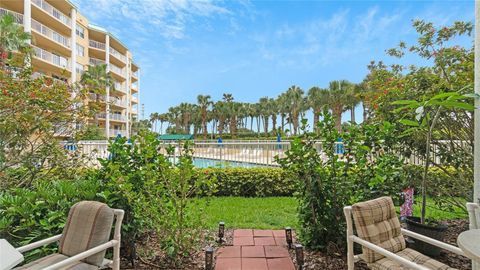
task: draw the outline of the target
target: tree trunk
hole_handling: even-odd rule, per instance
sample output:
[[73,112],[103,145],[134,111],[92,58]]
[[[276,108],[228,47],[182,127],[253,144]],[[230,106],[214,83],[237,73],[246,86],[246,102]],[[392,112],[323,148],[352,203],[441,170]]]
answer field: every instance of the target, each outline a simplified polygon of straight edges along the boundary
[[284,128],[285,124],[284,119],[285,121],[285,115],[283,112],[281,115],[281,130],[283,134],[284,132]]
[[268,121],[269,117],[267,116],[265,116],[264,119],[264,132],[266,136],[268,133]]
[[273,125],[272,129],[274,132],[275,134],[276,132],[276,126],[277,116],[278,115],[274,114],[272,116],[272,125]]
[[354,124],[356,123],[355,118],[355,106],[352,106],[351,109],[351,123]]
[[253,116],[249,118],[251,119],[250,128],[251,132],[253,132],[253,123],[254,117]]
[[339,133],[343,129],[341,128],[342,118],[341,120],[342,114],[342,108],[339,106],[335,106],[332,108],[332,112],[335,119],[335,127]]
[[317,127],[319,120],[319,114],[320,114],[319,110],[315,110],[314,112],[313,121],[313,130],[316,130],[317,128]]

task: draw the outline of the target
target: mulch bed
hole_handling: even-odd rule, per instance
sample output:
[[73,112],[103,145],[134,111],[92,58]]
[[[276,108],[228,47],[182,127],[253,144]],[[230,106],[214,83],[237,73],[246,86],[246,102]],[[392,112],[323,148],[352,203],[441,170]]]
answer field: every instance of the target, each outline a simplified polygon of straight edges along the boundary
[[[139,259],[135,261],[135,267],[133,267],[126,261],[122,261],[122,269],[169,269],[204,270],[205,254],[203,249],[191,255],[182,262],[182,266],[177,268],[167,266],[165,262],[165,256],[159,251],[151,250],[151,246],[158,246],[153,243],[155,243],[156,235],[151,235],[144,244],[140,243],[137,248],[139,250],[148,251],[149,255],[140,255]],[[328,252],[322,252],[306,250],[304,251],[305,262],[304,269],[320,269],[343,270],[347,268],[345,253],[332,245],[328,248]],[[467,270],[471,269],[471,264],[470,260],[462,256],[448,252],[442,251],[441,255],[435,259],[460,270]],[[448,227],[444,241],[456,246],[456,241],[458,234],[468,229],[468,220],[464,219],[460,220],[453,220],[447,221]],[[226,245],[233,245],[233,229],[225,229],[225,242],[220,245],[215,241],[216,231],[210,231],[201,246],[204,247],[211,246],[215,248]],[[355,269],[368,269],[364,263],[356,263]],[[295,264],[295,254],[292,249],[290,253]]]

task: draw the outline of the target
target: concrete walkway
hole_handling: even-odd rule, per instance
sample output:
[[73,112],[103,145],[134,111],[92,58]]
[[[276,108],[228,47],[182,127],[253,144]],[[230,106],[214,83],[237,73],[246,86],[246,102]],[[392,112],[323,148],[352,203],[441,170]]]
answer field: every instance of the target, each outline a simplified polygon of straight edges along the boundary
[[284,230],[264,230],[242,229],[234,230],[233,246],[223,247],[217,250],[216,255],[216,263],[215,270],[296,270],[291,259],[287,247]]

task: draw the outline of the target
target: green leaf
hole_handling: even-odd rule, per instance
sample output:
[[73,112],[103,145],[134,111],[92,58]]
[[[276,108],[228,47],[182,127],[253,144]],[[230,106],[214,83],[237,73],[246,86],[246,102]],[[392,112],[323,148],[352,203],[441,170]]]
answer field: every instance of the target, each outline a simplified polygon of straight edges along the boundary
[[403,119],[399,120],[400,123],[408,126],[419,127],[419,123],[415,121],[407,119]]
[[448,108],[464,109],[465,110],[473,111],[475,108],[474,106],[468,103],[464,102],[448,101],[446,101],[442,103],[442,106],[444,106]]
[[392,102],[393,105],[409,105],[418,104],[418,102],[414,100],[400,100]]
[[431,98],[431,100],[435,100],[442,99],[453,96],[458,95],[460,95],[456,92],[445,92],[447,93],[442,93],[438,94]]

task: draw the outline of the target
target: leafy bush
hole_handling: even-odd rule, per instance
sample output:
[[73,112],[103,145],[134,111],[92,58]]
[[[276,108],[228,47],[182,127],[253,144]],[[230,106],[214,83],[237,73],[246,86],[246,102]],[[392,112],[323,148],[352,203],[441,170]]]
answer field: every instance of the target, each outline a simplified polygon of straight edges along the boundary
[[[286,158],[278,160],[283,169],[292,173],[298,179],[299,189],[297,195],[299,202],[298,212],[300,220],[300,236],[304,244],[310,248],[326,250],[332,244],[340,248],[345,240],[345,221],[343,213],[343,207],[359,201],[383,195],[395,196],[404,184],[402,173],[402,162],[391,150],[390,140],[393,136],[394,126],[388,123],[380,125],[351,126],[343,133],[339,133],[335,128],[335,121],[327,110],[323,112],[323,121],[318,123],[316,135],[306,133],[292,142],[291,148],[286,154]],[[343,139],[344,154],[338,156],[335,152],[339,138]],[[323,153],[319,153],[316,148],[316,143],[320,137],[321,133]],[[303,120],[302,130],[306,130],[306,120]]]
[[[14,188],[0,192],[0,238],[5,238],[16,247],[28,244],[61,233],[67,217],[70,207],[77,202],[83,200],[94,200],[99,187],[99,181],[89,178],[84,179],[68,180],[57,180],[53,181],[41,180],[37,181],[29,188]],[[53,246],[34,250],[26,255],[26,262],[35,259],[56,250]]]
[[[123,246],[130,252],[125,255],[131,259],[135,259],[134,244],[142,234],[150,230],[157,231],[159,248],[165,251],[174,264],[178,264],[184,256],[188,256],[195,248],[201,236],[202,224],[202,209],[195,208],[196,200],[190,199],[197,195],[207,195],[211,194],[214,178],[207,178],[195,173],[189,143],[185,144],[177,164],[173,164],[167,157],[159,153],[161,146],[154,133],[143,130],[129,142],[124,138],[119,138],[110,143],[109,150],[112,156],[108,159],[101,160],[102,167],[98,173],[98,178],[103,181],[102,191],[99,195],[112,207],[124,209],[125,215],[122,238],[124,242]],[[169,148],[167,153],[172,154],[173,149]],[[203,190],[207,194],[202,194]]]
[[199,169],[197,173],[202,174],[208,177],[212,177],[216,179],[216,190],[213,195],[220,196],[232,196],[255,197],[280,196],[292,196],[296,189],[296,179],[291,175],[280,168],[210,168],[206,169]]

